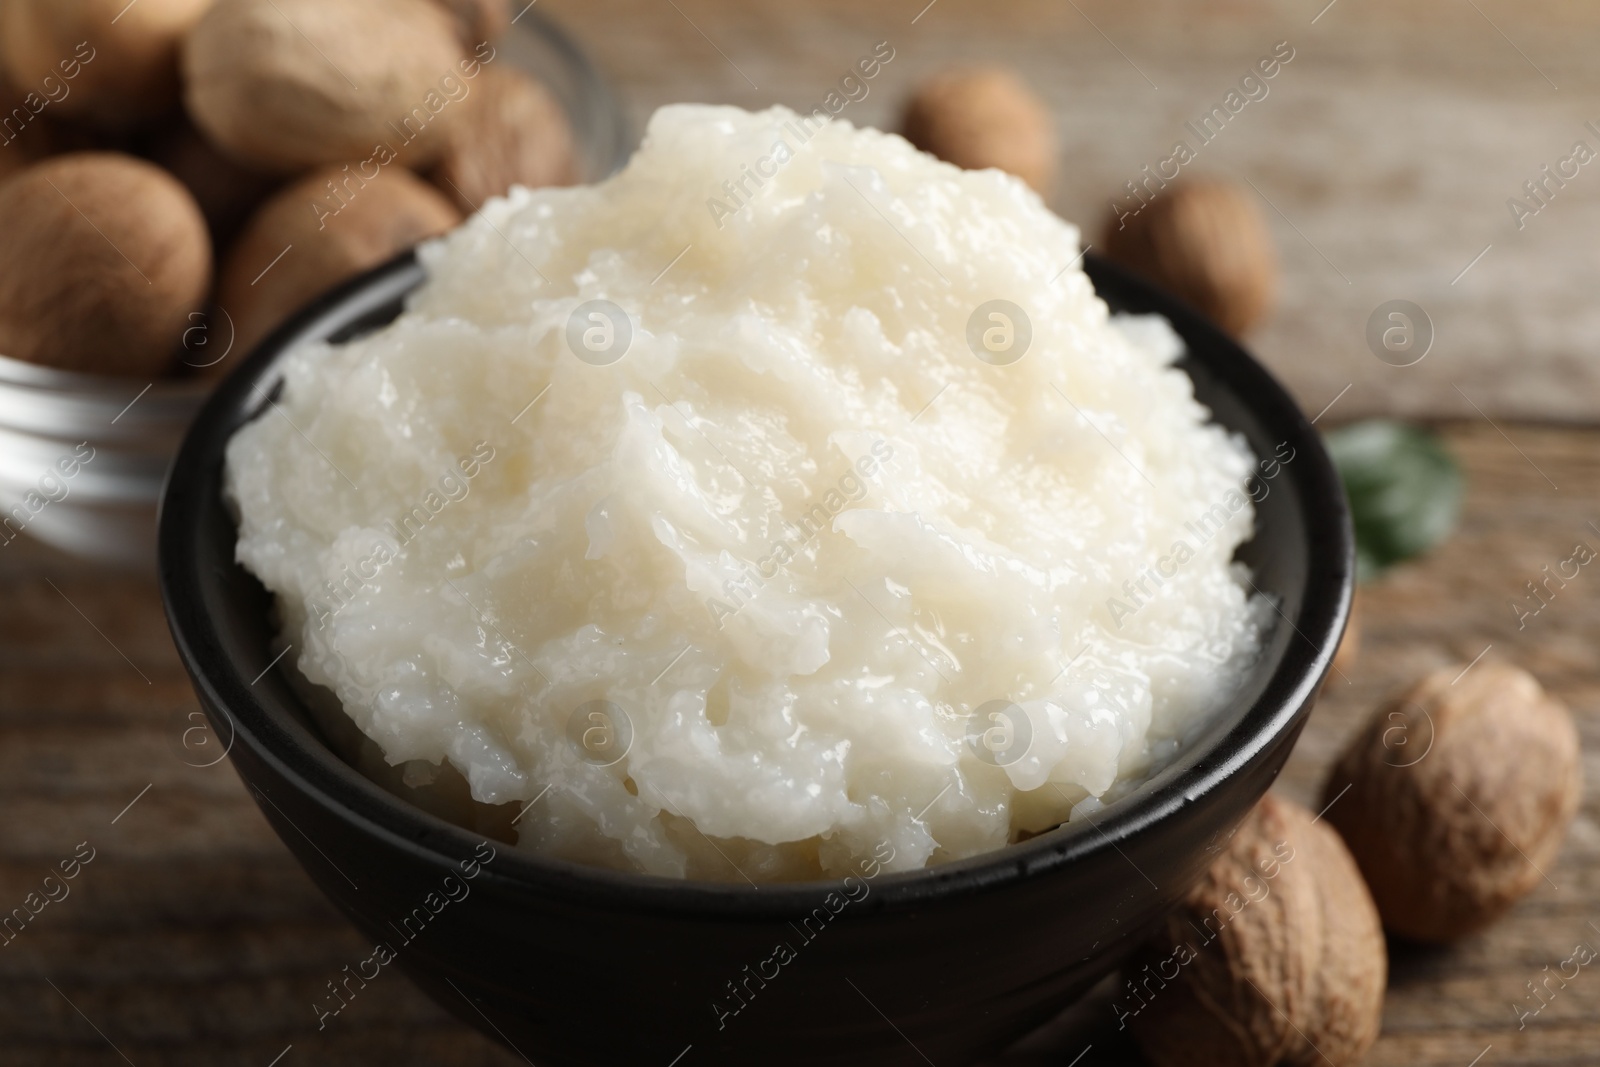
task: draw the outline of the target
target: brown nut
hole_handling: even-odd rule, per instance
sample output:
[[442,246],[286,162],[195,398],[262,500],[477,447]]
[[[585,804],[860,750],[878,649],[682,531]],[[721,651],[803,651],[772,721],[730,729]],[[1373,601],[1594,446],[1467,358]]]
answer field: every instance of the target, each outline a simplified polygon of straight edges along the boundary
[[144,376],[159,375],[172,361],[191,314],[201,309],[211,277],[211,248],[201,213],[188,192],[173,177],[147,162],[115,153],[74,153],[47,159],[0,184],[0,219],[6,220],[6,240],[0,244],[0,354],[80,372]]
[[1271,236],[1252,198],[1231,184],[1208,180],[1176,182],[1160,190],[1135,213],[1127,213],[1108,221],[1100,242],[1105,255],[1164,287],[1215,321],[1225,332],[1238,337],[1255,325],[1270,307],[1276,291],[1277,266]]
[[462,53],[450,15],[430,0],[218,0],[187,38],[183,52],[186,105],[193,120],[219,148],[245,163],[282,172],[373,156],[380,145],[422,165],[431,161],[442,142],[442,124],[436,119],[450,104],[450,87],[460,81]]
[[401,167],[391,165],[370,179],[361,178],[353,168],[326,168],[308,175],[275,195],[257,212],[229,252],[219,275],[217,304],[235,330],[230,353],[245,354],[292,313],[335,285],[387,260],[423,239],[441,234],[459,223],[461,215],[437,190]]
[[512,18],[509,0],[435,0],[454,16],[461,41],[470,48],[483,42],[495,40],[509,28]]
[[514,185],[537,187],[570,184],[577,179],[573,137],[562,107],[544,86],[523,72],[507,68],[485,68],[477,79],[471,93],[447,127],[445,151],[433,173],[434,180],[464,213],[474,212],[490,197],[503,195]]
[[1047,194],[1054,182],[1058,147],[1053,119],[1046,105],[1012,72],[1003,68],[966,68],[939,75],[922,84],[908,103],[903,121],[904,136],[915,146],[957,166],[969,169],[997,168],[1016,175],[1042,194]]
[[1396,934],[1422,941],[1447,942],[1486,927],[1544,879],[1577,808],[1581,791],[1578,735],[1566,707],[1546,693],[1529,673],[1509,665],[1487,660],[1462,673],[1462,665],[1440,668],[1378,710],[1364,731],[1353,740],[1332,771],[1325,790],[1326,817],[1344,837],[1368,881],[1386,927]]
[[1337,834],[1299,806],[1268,794],[1235,833],[1223,852],[1150,944],[1126,967],[1116,1010],[1154,1067],[1237,1065],[1245,1067],[1357,1064],[1379,1033],[1388,959],[1377,912],[1356,866]]
[[160,115],[178,103],[178,58],[181,41],[213,0],[141,0],[133,5],[124,0],[5,0],[0,5],[0,52],[15,84],[49,99],[59,114],[121,127]]

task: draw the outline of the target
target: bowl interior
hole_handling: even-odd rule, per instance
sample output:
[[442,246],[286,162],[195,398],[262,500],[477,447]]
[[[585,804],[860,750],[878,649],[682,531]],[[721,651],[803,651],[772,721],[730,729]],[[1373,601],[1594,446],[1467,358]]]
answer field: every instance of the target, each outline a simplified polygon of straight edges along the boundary
[[[1258,457],[1287,457],[1257,507],[1257,533],[1238,552],[1258,589],[1273,599],[1279,619],[1242,688],[1167,767],[1138,789],[1087,820],[1077,820],[1003,850],[921,871],[883,876],[873,894],[874,908],[912,907],[932,895],[982,890],[1115,846],[1209,791],[1302,722],[1344,629],[1353,582],[1352,537],[1341,486],[1316,433],[1281,387],[1238,346],[1185,306],[1104,262],[1088,258],[1089,276],[1113,310],[1164,314],[1187,343],[1183,366],[1216,421],[1243,435]],[[162,588],[175,641],[207,705],[227,714],[218,730],[251,748],[330,810],[398,848],[430,854],[443,866],[470,855],[478,838],[396,798],[351,769],[334,754],[278,666],[272,597],[234,558],[236,527],[221,494],[224,446],[237,428],[268,408],[280,355],[303,342],[348,340],[393,320],[425,273],[409,253],[324,298],[270,338],[220,387],[197,419],[168,479],[161,520],[160,558]],[[810,906],[839,882],[761,885],[688,882],[583,867],[507,850],[499,872],[548,890],[657,910],[715,910],[767,915]]]

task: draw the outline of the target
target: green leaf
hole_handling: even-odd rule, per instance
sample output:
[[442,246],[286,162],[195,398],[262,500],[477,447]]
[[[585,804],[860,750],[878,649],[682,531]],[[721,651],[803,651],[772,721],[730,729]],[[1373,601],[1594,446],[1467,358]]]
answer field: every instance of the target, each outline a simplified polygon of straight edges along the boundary
[[1326,435],[1327,446],[1343,480],[1351,508],[1357,544],[1357,578],[1365,582],[1394,564],[1427,551],[1445,539],[1457,525],[1465,484],[1455,460],[1433,434],[1419,427],[1389,420],[1370,420],[1343,427]]

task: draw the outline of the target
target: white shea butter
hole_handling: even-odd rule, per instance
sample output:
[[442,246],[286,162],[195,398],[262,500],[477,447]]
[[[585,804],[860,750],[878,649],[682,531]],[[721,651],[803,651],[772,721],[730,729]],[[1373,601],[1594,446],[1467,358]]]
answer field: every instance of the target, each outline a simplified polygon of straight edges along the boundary
[[429,277],[394,324],[349,344],[306,346],[282,360],[282,395],[229,443],[225,483],[239,514],[238,558],[277,596],[289,662],[346,716],[344,750],[379,778],[466,823],[497,827],[540,855],[666,876],[759,882],[844,875],[874,854],[901,871],[997,849],[1125,792],[1173,754],[1235,690],[1257,653],[1272,612],[1231,557],[1254,524],[1246,487],[1257,460],[1194,399],[1174,335],[1162,319],[1112,320],[1079,266],[1079,234],[1013,177],[949,167],[892,136],[839,121],[807,128],[789,111],[675,105],[658,111],[632,164],[599,186],[514,191],[421,252]]

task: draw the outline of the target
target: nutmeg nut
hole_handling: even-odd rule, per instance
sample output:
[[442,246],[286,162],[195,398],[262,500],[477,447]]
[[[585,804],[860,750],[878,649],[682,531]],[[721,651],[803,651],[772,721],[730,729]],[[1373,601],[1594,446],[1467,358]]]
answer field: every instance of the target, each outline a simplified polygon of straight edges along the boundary
[[1252,198],[1231,184],[1213,180],[1178,181],[1156,191],[1136,212],[1124,212],[1108,220],[1099,243],[1105,255],[1175,294],[1217,323],[1225,332],[1239,337],[1257,324],[1272,304],[1277,288],[1277,262],[1270,234]]
[[418,165],[432,162],[442,141],[444,123],[439,121],[461,76],[462,49],[450,14],[430,0],[218,0],[188,35],[183,51],[186,109],[215,145],[244,163],[284,172],[373,156],[380,145]]
[[447,129],[443,154],[433,173],[434,180],[464,213],[476,211],[488,198],[505,194],[514,184],[534,188],[570,184],[578,178],[573,135],[561,105],[541,83],[517,70],[486,67]]
[[1268,794],[1239,827],[1223,851],[1158,934],[1126,967],[1115,1009],[1154,1067],[1233,1065],[1343,1066],[1357,1063],[1379,1035],[1388,959],[1377,912],[1354,862],[1336,833],[1299,806]]
[[1578,736],[1568,710],[1524,670],[1491,660],[1466,668],[1459,664],[1437,670],[1381,707],[1338,760],[1326,784],[1327,819],[1345,839],[1368,882],[1387,929],[1420,942],[1446,942],[1485,928],[1544,879],[1578,806],[1582,786]]
[[0,354],[71,371],[155,377],[171,364],[190,316],[201,309],[211,278],[211,246],[199,208],[180,182],[152,164],[116,152],[69,153],[46,160],[0,183],[0,219],[5,219],[5,241],[0,243]]
[[997,168],[1016,175],[1041,194],[1049,193],[1055,178],[1058,147],[1055,125],[1047,105],[1013,72],[999,67],[977,67],[952,70],[924,82],[910,99],[903,120],[903,135],[915,146],[957,166],[969,169]]
[[0,55],[16,83],[45,97],[59,114],[114,126],[125,126],[161,115],[178,102],[178,56],[183,39],[213,0],[73,0],[5,0],[0,5]]
[[[368,179],[351,168],[328,167],[312,173],[281,190],[259,209],[228,253],[219,275],[217,299],[220,316],[233,323],[232,353],[245,354],[290,315],[317,296],[364,271],[378,265],[424,239],[439,235],[459,223],[462,215],[436,189],[400,166],[390,166]],[[233,361],[217,363],[220,371]]]

